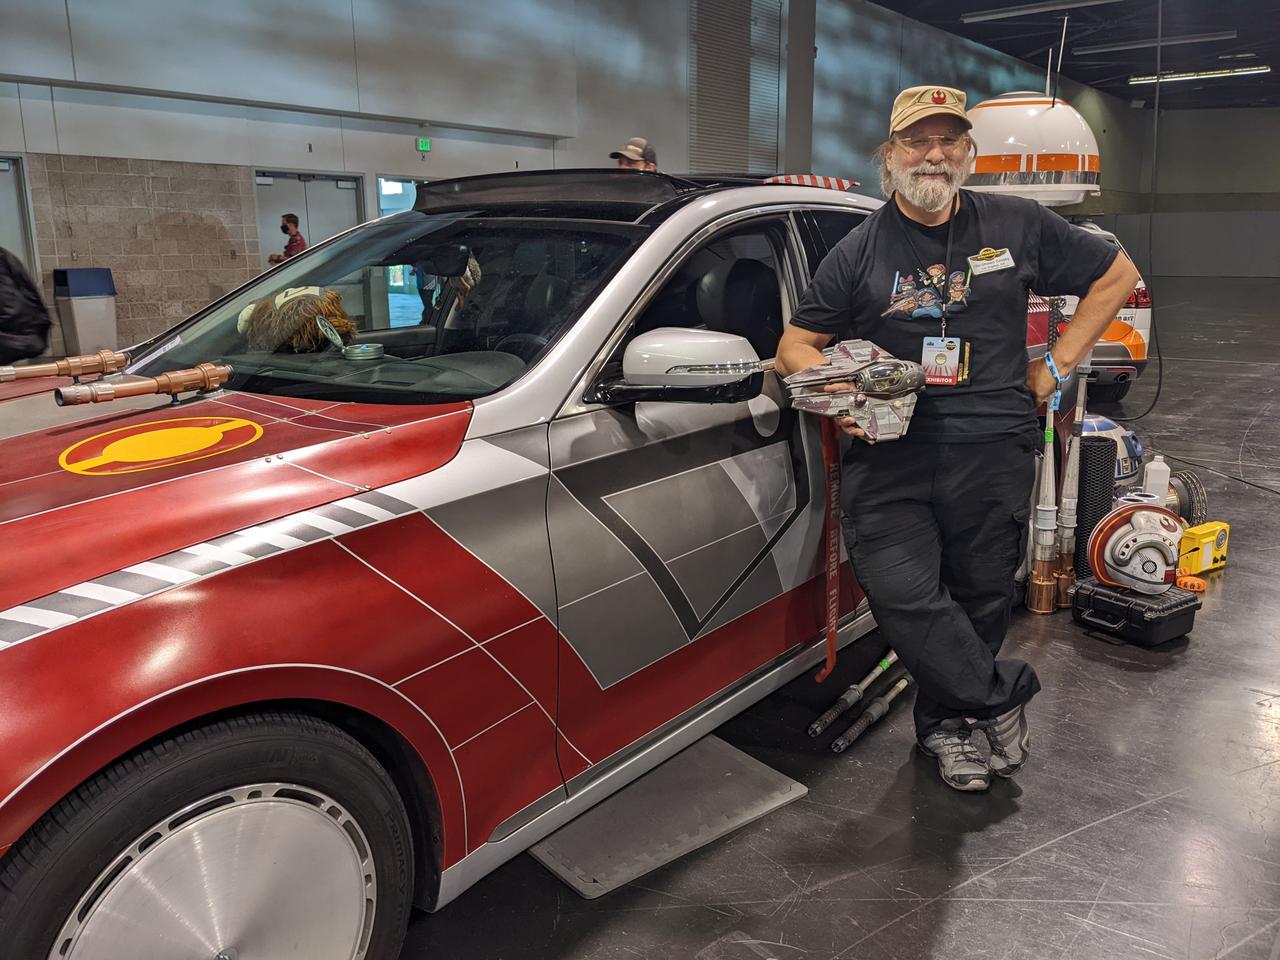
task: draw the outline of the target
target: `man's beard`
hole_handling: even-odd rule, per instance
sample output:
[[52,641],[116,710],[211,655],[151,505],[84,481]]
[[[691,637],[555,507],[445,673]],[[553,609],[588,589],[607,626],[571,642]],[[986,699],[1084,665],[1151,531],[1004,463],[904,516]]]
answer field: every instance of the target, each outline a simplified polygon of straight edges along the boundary
[[[887,194],[900,193],[904,199],[916,207],[930,213],[941,211],[951,203],[967,176],[967,164],[959,162],[944,162],[939,164],[923,161],[913,166],[899,168],[887,163],[882,171],[882,187]],[[919,174],[945,174],[944,180],[927,179]]]

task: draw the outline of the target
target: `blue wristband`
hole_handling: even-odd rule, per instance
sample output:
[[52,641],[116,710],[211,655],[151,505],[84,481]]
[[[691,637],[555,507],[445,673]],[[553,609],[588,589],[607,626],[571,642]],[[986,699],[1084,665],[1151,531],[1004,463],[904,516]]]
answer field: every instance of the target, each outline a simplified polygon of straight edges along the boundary
[[1064,376],[1059,370],[1050,350],[1046,349],[1044,356],[1044,362],[1049,372],[1055,379],[1057,386],[1049,402],[1049,409],[1054,412],[1059,411],[1062,394],[1062,386],[1067,382],[1068,376]]

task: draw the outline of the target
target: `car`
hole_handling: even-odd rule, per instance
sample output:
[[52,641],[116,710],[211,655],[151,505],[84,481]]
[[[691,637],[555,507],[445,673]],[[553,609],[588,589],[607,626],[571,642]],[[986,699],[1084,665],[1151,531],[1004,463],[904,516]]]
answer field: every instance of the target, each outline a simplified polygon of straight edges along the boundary
[[[1139,279],[1137,286],[1094,348],[1088,394],[1091,401],[1104,404],[1118,403],[1126,396],[1134,382],[1145,371],[1152,334],[1152,300],[1145,280]],[[1070,222],[1102,238],[1128,255],[1117,237],[1086,216],[1071,216]],[[1064,320],[1069,321],[1074,314],[1078,298],[1068,296],[1061,298],[1061,310]]]
[[[829,241],[878,205],[854,193],[733,178],[681,178],[622,171],[548,171],[471,178],[422,186],[415,209],[359,226],[291,259],[121,357],[110,353],[49,369],[73,378],[1,369],[0,628],[0,937],[12,957],[253,956],[386,960],[397,955],[411,905],[438,910],[505,861],[820,661],[827,608],[822,559],[825,491],[819,428],[787,407],[778,379],[762,367]],[[862,637],[874,624],[846,562],[840,586],[840,643]]]

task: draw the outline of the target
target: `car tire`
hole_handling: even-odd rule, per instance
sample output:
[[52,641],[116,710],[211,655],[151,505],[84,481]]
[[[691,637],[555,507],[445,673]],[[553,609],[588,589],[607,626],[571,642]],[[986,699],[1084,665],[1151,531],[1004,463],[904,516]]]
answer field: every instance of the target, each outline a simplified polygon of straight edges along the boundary
[[1088,386],[1088,399],[1093,402],[1103,404],[1112,404],[1119,403],[1127,394],[1132,384],[1132,380],[1120,383],[1100,384],[1095,383]]
[[303,714],[263,712],[215,721],[154,741],[103,769],[52,808],[0,859],[0,936],[5,955],[27,959],[105,960],[159,956],[340,958],[344,960],[396,960],[405,934],[413,891],[413,843],[403,801],[388,774],[361,744],[333,725]]

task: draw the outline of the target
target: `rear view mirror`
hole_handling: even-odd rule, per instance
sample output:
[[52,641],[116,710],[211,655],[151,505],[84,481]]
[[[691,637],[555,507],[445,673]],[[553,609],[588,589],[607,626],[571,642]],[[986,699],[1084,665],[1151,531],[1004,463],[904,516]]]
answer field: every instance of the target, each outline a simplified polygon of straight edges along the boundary
[[586,398],[593,402],[670,401],[701,402],[741,402],[759,395],[763,386],[763,373],[759,359],[749,341],[736,335],[701,329],[667,327],[656,329],[637,336],[626,348],[623,358],[623,375],[621,379],[597,384]]
[[466,273],[471,254],[467,244],[442,244],[434,247],[427,248],[414,265],[419,268],[426,274],[444,277],[459,277]]

